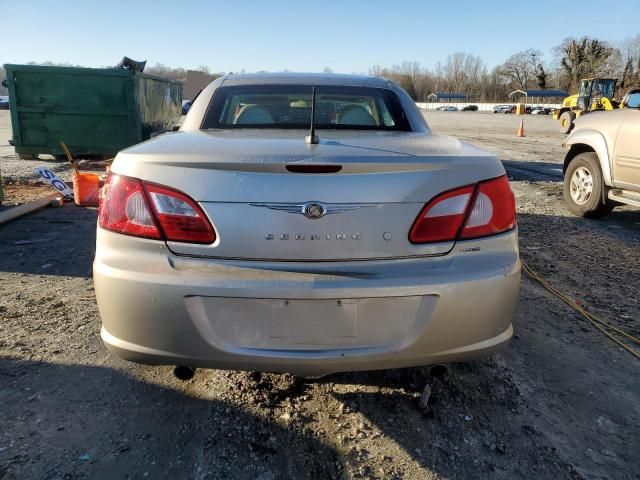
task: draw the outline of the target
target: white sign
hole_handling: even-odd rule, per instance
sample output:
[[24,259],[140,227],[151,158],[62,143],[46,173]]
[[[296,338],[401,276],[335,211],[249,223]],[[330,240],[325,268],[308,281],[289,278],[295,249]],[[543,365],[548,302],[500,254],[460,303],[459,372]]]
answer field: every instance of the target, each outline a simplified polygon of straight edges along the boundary
[[73,191],[66,184],[66,183],[56,176],[56,174],[46,167],[39,167],[34,170],[38,174],[48,183],[54,188],[59,191],[62,195],[69,198],[73,198]]

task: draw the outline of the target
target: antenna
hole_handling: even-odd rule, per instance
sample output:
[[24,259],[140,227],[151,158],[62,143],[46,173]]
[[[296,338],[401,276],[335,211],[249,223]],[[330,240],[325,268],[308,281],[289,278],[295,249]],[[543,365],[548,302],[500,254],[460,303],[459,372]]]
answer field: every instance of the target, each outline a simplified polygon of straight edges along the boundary
[[310,133],[305,138],[305,143],[310,144],[319,144],[319,139],[315,132],[315,114],[316,92],[316,87],[312,85],[312,97],[311,114],[311,118]]

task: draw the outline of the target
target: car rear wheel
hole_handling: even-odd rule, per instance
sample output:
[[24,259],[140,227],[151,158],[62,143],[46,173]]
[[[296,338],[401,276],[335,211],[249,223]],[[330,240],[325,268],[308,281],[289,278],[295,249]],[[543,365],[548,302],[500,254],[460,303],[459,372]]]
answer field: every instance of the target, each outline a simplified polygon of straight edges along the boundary
[[570,111],[566,111],[561,114],[559,119],[560,131],[565,134],[568,134],[572,130],[574,126],[574,122],[576,117],[574,113]]
[[571,161],[565,173],[563,193],[565,202],[569,210],[576,215],[588,218],[598,218],[610,213],[614,205],[606,199],[606,190],[596,153],[586,152],[578,155]]

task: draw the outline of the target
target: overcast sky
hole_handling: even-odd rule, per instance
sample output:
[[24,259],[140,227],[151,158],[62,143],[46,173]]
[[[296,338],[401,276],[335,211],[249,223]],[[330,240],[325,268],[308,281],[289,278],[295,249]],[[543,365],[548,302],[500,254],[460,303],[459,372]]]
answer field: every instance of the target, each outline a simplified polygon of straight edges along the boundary
[[154,1],[85,0],[38,1],[22,0],[0,0],[0,63],[65,62],[87,66],[114,66],[125,54],[133,59],[191,68],[206,65],[213,71],[282,71],[320,71],[327,66],[337,72],[366,73],[373,64],[387,66],[407,60],[417,61],[429,68],[456,50],[480,55],[490,68],[502,62],[511,54],[530,48],[541,49],[547,62],[552,59],[551,49],[568,36],[588,35],[616,43],[640,33],[640,0],[562,2],[558,1],[438,1],[436,7],[432,1],[375,0],[221,1],[158,0]]

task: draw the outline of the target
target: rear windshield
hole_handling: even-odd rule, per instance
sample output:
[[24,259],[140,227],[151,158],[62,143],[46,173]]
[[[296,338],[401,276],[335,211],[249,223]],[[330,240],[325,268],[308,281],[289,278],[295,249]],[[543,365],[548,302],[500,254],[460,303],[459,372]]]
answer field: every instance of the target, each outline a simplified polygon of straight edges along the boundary
[[[223,87],[217,89],[205,117],[202,128],[263,128],[292,129],[309,128],[311,116],[312,86],[249,85],[251,86]],[[317,129],[399,130],[409,131],[409,125],[397,95],[389,89],[365,87],[331,86],[316,86],[315,125]]]

